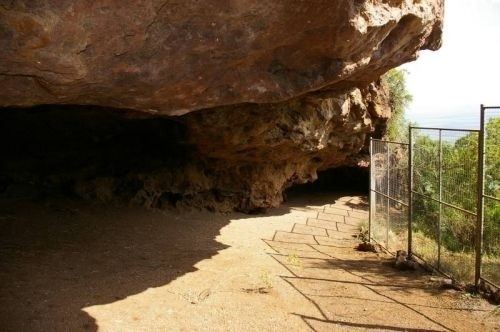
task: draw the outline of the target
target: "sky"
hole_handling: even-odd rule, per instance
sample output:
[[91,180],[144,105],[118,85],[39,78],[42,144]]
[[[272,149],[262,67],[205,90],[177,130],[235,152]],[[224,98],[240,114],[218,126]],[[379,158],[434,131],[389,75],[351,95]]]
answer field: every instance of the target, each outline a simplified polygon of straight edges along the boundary
[[419,60],[401,66],[408,71],[407,86],[414,99],[407,112],[408,119],[416,122],[421,126],[440,126],[458,128],[479,128],[479,110],[480,104],[500,106],[500,0],[445,0],[445,11],[443,45],[441,49],[435,52],[427,51],[422,51]]

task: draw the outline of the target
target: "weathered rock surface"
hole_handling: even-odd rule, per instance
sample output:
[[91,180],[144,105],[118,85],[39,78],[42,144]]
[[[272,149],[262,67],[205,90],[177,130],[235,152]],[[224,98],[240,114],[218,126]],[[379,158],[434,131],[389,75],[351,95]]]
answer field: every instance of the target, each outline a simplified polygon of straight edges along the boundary
[[[383,135],[390,112],[388,93],[379,81],[380,75],[389,69],[416,58],[420,49],[438,49],[441,42],[443,0],[319,0],[315,1],[255,0],[160,1],[144,0],[58,1],[54,0],[32,1],[0,1],[0,108],[0,147],[4,153],[0,165],[0,195],[35,195],[39,192],[73,192],[81,196],[108,201],[122,199],[155,208],[174,205],[196,206],[221,211],[237,210],[251,212],[279,205],[283,199],[283,190],[291,185],[315,180],[318,171],[342,166],[357,166],[364,162],[368,137]],[[21,107],[47,105],[30,109]]]
[[323,93],[278,104],[247,104],[215,108],[208,111],[190,113],[173,120],[148,116],[137,117],[137,113],[111,111],[99,108],[50,106],[37,109],[17,109],[0,111],[0,147],[4,157],[0,164],[0,195],[23,192],[33,197],[33,192],[72,192],[86,198],[96,198],[103,201],[124,200],[154,208],[162,208],[170,205],[199,207],[220,211],[238,210],[250,212],[277,206],[283,201],[282,191],[293,184],[316,180],[317,170],[346,165],[355,165],[370,133],[383,130],[390,113],[386,90],[377,84],[372,84],[363,89],[356,89],[341,95]]
[[30,106],[42,104],[67,104],[90,105],[132,109],[168,115],[177,115],[223,105],[281,102],[319,89],[338,90],[364,86],[376,80],[383,72],[415,58],[420,49],[435,49],[439,47],[442,23],[443,0],[317,0],[313,1],[289,0],[190,0],[176,1],[154,0],[105,0],[97,1],[75,0],[9,0],[0,3],[0,106]]
[[358,162],[353,156],[359,157],[370,133],[377,130],[382,131],[390,115],[390,110],[387,91],[375,83],[366,88],[353,90],[340,96],[327,93],[292,100],[286,103],[261,105],[242,105],[237,108],[227,107],[206,112],[196,112],[186,116],[189,140],[197,147],[197,154],[205,163],[205,168],[211,171],[215,176],[209,187],[214,188],[225,197],[230,197],[231,204],[244,211],[277,206],[283,201],[282,191],[294,184],[317,180],[317,171],[350,164],[356,166]]

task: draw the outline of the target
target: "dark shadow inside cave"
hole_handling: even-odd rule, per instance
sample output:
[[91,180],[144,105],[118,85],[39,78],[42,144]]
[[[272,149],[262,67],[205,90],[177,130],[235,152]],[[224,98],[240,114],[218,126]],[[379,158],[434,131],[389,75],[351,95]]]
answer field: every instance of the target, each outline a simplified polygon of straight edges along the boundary
[[285,191],[284,196],[286,201],[307,197],[309,195],[316,197],[333,195],[341,193],[347,195],[361,195],[365,196],[368,194],[369,182],[369,167],[339,167],[318,172],[318,178],[316,181],[304,184],[295,185],[289,188]]
[[[87,106],[53,106],[48,105],[25,109],[0,109],[0,149],[2,156],[0,163],[0,197],[17,198],[35,198],[56,195],[73,195],[78,184],[94,179],[118,178],[125,179],[132,172],[136,174],[162,168],[174,169],[183,167],[191,152],[191,148],[186,142],[184,125],[180,122],[170,118],[153,117],[136,112]],[[136,183],[137,178],[115,184],[114,191],[124,194],[133,193],[140,184]]]
[[[2,109],[0,113],[0,198],[41,198],[57,196],[68,197],[75,196],[107,202],[113,201],[134,202],[148,207],[159,208],[175,206],[190,199],[195,202],[194,207],[213,208],[209,201],[219,196],[216,189],[200,189],[196,193],[191,189],[198,185],[197,181],[204,181],[203,177],[189,178],[190,167],[198,167],[197,174],[207,174],[211,171],[196,163],[197,153],[196,147],[188,143],[187,127],[182,117],[157,117],[129,110],[119,110],[100,107],[68,105],[64,106],[46,105],[32,108]],[[319,172],[316,182],[293,186],[284,193],[285,200],[298,196],[304,197],[312,193],[324,193],[366,194],[368,186],[368,169],[361,167],[340,167]],[[140,192],[145,186],[146,177],[159,171],[161,175],[153,179],[163,187],[144,199]],[[243,198],[236,196],[236,200]]]

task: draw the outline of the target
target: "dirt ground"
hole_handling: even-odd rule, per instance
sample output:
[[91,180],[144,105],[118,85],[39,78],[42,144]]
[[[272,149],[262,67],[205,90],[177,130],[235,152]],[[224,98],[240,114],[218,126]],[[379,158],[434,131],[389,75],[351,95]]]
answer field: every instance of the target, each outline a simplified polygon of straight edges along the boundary
[[222,215],[205,212],[157,212],[131,207],[105,206],[66,200],[44,202],[0,201],[0,331],[76,331],[80,330],[127,331],[325,331],[361,330],[418,331],[479,331],[500,330],[500,318],[495,307],[484,300],[454,290],[443,290],[423,271],[402,272],[392,268],[390,256],[382,253],[366,253],[356,251],[358,223],[366,218],[366,206],[360,197],[329,194],[295,198],[281,208],[264,215]]

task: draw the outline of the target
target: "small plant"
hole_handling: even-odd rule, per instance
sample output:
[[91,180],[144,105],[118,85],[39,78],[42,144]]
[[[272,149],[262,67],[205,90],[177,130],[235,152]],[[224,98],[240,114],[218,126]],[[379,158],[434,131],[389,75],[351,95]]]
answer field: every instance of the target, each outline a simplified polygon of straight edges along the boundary
[[366,252],[377,252],[377,249],[374,244],[370,242],[370,236],[368,228],[368,225],[367,221],[361,221],[359,225],[359,233],[357,237],[357,238],[362,242],[357,245],[356,250]]
[[286,260],[288,264],[299,268],[302,268],[302,262],[300,258],[297,254],[294,253],[287,256]]
[[273,287],[273,286],[270,273],[266,270],[261,270],[260,274],[259,275],[259,282],[258,284],[254,284],[254,287],[248,288],[242,288],[242,292],[243,291],[247,293],[251,293],[266,294],[270,292]]
[[271,280],[270,273],[266,270],[262,270],[259,276],[262,283],[266,289],[269,289],[273,288],[272,282]]
[[246,288],[242,288],[242,291],[249,293],[266,294],[270,292],[272,290],[273,286],[270,273],[266,270],[261,270],[261,271],[259,275],[259,282],[258,284],[254,284],[254,287]]
[[364,243],[369,242],[370,240],[369,231],[367,229],[361,228],[360,232],[358,236],[359,240]]
[[358,238],[361,242],[365,243],[370,241],[370,236],[368,228],[368,225],[366,221],[362,221],[359,225],[359,231]]

